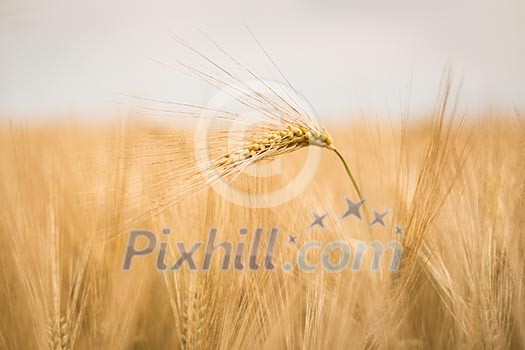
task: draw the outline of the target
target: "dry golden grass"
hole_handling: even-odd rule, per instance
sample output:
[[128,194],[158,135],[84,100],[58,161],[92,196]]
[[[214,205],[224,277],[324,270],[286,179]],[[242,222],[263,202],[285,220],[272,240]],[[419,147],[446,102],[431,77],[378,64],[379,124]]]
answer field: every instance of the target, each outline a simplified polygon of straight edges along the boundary
[[[152,215],[151,207],[171,196],[179,184],[175,182],[159,184],[154,180],[158,173],[169,170],[173,163],[160,163],[154,168],[144,166],[143,160],[131,156],[143,138],[155,139],[155,127],[111,125],[97,126],[63,122],[45,126],[3,125],[0,131],[0,247],[0,348],[13,349],[286,349],[483,349],[525,348],[525,131],[522,119],[502,113],[470,119],[463,125],[438,110],[430,120],[392,126],[382,121],[329,128],[339,148],[347,158],[365,196],[369,198],[367,210],[393,208],[386,230],[380,227],[364,228],[355,221],[336,220],[345,209],[344,195],[355,198],[353,188],[336,157],[327,151],[315,179],[305,192],[287,204],[272,209],[251,209],[231,204],[208,189],[197,191],[177,205]],[[280,228],[278,259],[289,259],[297,250],[286,243],[286,233],[299,232],[311,222],[310,211],[330,211],[326,230],[311,230],[302,240],[392,239],[392,224],[406,224],[403,258],[399,273],[390,270],[330,273],[322,270],[312,273],[273,271],[219,271],[219,260],[215,259],[210,272],[157,272],[154,255],[135,259],[131,271],[121,271],[129,230],[142,227],[160,235],[162,228],[171,227],[170,241],[204,241],[210,227],[220,227],[220,239],[240,240],[238,228]],[[236,185],[261,191],[287,181],[286,176],[264,180],[239,177]],[[303,149],[285,157],[286,164],[300,166]],[[190,153],[192,145],[178,144]]]

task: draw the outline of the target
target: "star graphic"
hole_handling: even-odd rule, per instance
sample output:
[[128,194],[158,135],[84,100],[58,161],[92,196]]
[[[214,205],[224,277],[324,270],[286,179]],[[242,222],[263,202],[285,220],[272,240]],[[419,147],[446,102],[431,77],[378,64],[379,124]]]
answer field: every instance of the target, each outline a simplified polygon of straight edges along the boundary
[[367,199],[363,199],[360,201],[356,203],[351,200],[347,198],[345,198],[347,205],[348,208],[341,218],[342,219],[346,218],[348,216],[353,215],[359,219],[360,220],[362,220],[362,217],[360,211],[361,206],[365,203]]
[[296,240],[297,236],[294,236],[289,234],[289,236],[288,234],[289,239],[288,243],[292,244],[296,244]]
[[373,210],[374,214],[374,218],[372,222],[369,224],[369,228],[370,227],[376,224],[379,224],[385,227],[384,219],[387,214],[389,213],[390,209],[389,209],[382,213],[380,213],[375,210]]
[[395,228],[396,228],[395,234],[398,235],[403,235],[404,233],[404,227],[402,226],[397,226],[396,224]]
[[314,212],[312,212],[312,216],[314,217],[314,221],[310,224],[309,228],[310,228],[317,225],[323,228],[325,228],[323,220],[325,219],[328,214],[329,213],[326,213],[322,215],[318,215]]

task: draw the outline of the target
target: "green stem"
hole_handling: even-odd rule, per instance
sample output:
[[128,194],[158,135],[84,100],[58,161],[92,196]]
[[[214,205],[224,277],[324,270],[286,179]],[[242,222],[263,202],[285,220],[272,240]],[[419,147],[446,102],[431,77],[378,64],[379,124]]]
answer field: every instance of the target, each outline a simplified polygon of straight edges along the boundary
[[363,199],[363,197],[359,188],[349,168],[347,163],[341,153],[335,148],[333,148],[333,150],[337,155],[342,162],[347,173],[359,197],[359,199]]

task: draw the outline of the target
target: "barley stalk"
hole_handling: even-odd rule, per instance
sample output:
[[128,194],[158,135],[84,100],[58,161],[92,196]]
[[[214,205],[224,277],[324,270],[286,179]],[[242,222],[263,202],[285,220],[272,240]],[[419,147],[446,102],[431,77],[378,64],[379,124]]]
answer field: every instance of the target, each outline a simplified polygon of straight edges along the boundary
[[48,348],[51,350],[66,350],[71,349],[70,326],[67,319],[63,316],[61,316],[58,325],[52,317],[51,321],[52,325],[50,325],[48,330],[49,336],[49,341]]
[[237,169],[243,169],[247,166],[261,160],[272,159],[277,156],[293,152],[304,147],[313,146],[321,147],[335,152],[337,156],[342,163],[349,178],[359,198],[363,198],[356,181],[352,174],[346,161],[343,156],[335,146],[332,138],[325,128],[313,128],[302,123],[293,126],[292,122],[284,128],[278,129],[272,129],[254,134],[248,141],[246,146],[229,153],[215,161],[215,166],[219,168],[222,174],[226,175]]
[[185,292],[186,295],[182,313],[181,336],[181,347],[184,349],[201,349],[205,340],[204,328],[206,325],[206,308],[205,289],[204,282],[198,279],[190,281],[189,285]]
[[[192,104],[158,100],[143,97],[134,99],[149,104],[145,106],[137,106],[147,111],[147,116],[155,115],[173,118],[191,118],[230,123],[234,126],[243,126],[243,132],[221,129],[210,137],[206,134],[196,133],[195,140],[205,140],[195,150],[196,155],[195,159],[186,155],[184,137],[170,133],[154,135],[146,141],[154,144],[141,144],[139,148],[128,153],[131,158],[141,157],[148,160],[144,165],[154,167],[147,178],[140,177],[133,186],[139,188],[147,184],[148,188],[144,192],[154,198],[154,203],[136,220],[157,215],[205,186],[226,178],[233,181],[250,165],[263,160],[271,160],[278,156],[287,154],[309,146],[315,146],[334,151],[341,162],[358,196],[362,199],[362,194],[345,158],[335,146],[332,138],[325,127],[321,125],[311,109],[305,108],[305,102],[262,47],[263,52],[280,75],[282,85],[274,86],[251,69],[246,67],[230,55],[215,42],[210,39],[221,55],[226,58],[233,68],[221,65],[179,38],[173,38],[187,49],[210,70],[198,68],[178,62],[181,67],[191,75],[208,84],[230,98],[232,103],[250,113],[245,114],[234,109],[224,110],[215,106],[200,106]],[[141,192],[128,197],[128,203],[143,203]],[[167,194],[165,183],[178,183],[179,185]],[[258,88],[251,85],[248,81],[256,81]]]

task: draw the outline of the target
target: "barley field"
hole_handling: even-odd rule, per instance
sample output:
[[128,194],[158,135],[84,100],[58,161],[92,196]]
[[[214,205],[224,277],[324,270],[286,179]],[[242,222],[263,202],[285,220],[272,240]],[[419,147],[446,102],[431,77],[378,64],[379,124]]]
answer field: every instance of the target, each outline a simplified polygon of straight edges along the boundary
[[[165,130],[161,125],[124,119],[94,124],[73,119],[39,124],[18,121],[3,122],[0,129],[0,247],[0,349],[519,349],[525,347],[525,124],[518,111],[491,111],[481,115],[457,115],[452,108],[438,108],[425,118],[405,118],[401,123],[367,117],[357,122],[326,125],[367,200],[363,210],[363,222],[353,218],[339,220],[346,209],[345,198],[359,199],[338,158],[327,149],[310,185],[290,202],[271,208],[254,208],[230,203],[208,186],[188,191],[180,201],[170,201],[184,185],[172,170],[188,166],[191,156],[170,158],[171,154],[192,154],[193,143],[180,141],[179,130]],[[158,247],[151,255],[134,257],[130,271],[122,270],[130,229],[143,229],[154,233],[158,242],[167,242],[166,262],[176,260],[175,242],[205,241],[211,227],[218,228],[218,239],[238,243],[252,237],[257,227],[263,229],[262,241],[267,245],[271,228],[278,227],[274,270],[221,270],[222,252],[214,255],[209,271],[191,271],[186,265],[175,271],[157,271]],[[384,261],[378,271],[345,269],[336,273],[320,269],[313,272],[282,270],[280,263],[294,257],[299,246],[307,240],[329,241],[358,239],[385,242],[395,237],[404,247],[399,269],[393,272]],[[237,177],[233,185],[261,193],[286,183],[304,161],[306,148],[281,157],[291,174],[265,178]],[[296,245],[288,242],[289,234],[300,232],[312,222],[312,212],[328,214],[322,227],[318,225],[298,236]],[[374,210],[388,210],[384,225],[367,226]],[[404,233],[395,235],[395,225],[403,226]],[[244,237],[238,233],[241,227],[249,231]],[[153,160],[136,154],[151,154]],[[169,226],[171,234],[161,233]]]

